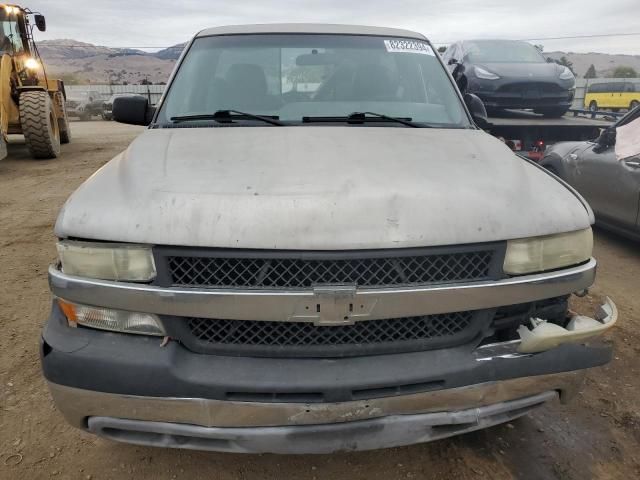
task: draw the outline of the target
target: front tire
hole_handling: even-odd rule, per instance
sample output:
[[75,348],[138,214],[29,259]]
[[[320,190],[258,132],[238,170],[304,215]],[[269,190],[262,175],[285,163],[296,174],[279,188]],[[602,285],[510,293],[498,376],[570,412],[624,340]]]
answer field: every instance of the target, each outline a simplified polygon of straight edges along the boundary
[[51,99],[46,91],[28,91],[20,93],[20,101],[19,110],[22,129],[25,138],[26,144],[33,158],[40,159],[47,159],[58,158],[60,151],[60,132],[57,118],[56,118]]
[[597,112],[598,110],[598,105],[596,101],[594,100],[595,101],[591,101],[589,105],[589,110],[593,112]]

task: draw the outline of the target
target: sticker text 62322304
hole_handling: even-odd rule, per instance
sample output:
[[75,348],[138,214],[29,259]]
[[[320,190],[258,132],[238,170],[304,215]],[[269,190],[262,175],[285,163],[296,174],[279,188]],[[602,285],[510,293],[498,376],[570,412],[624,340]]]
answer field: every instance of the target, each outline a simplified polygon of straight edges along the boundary
[[424,54],[433,56],[435,55],[431,47],[426,43],[418,40],[402,39],[391,39],[389,40],[384,40],[385,45],[387,52],[400,53],[413,53]]

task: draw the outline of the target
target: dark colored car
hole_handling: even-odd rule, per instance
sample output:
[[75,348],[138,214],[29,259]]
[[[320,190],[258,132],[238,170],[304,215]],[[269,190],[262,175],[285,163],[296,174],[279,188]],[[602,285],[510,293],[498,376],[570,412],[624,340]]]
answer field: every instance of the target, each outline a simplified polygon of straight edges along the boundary
[[90,120],[92,116],[102,115],[102,111],[104,99],[101,93],[94,91],[89,91],[85,92],[71,92],[66,102],[66,108],[69,116],[78,117],[82,120]]
[[462,91],[475,94],[481,98],[489,111],[504,109],[532,109],[537,113],[553,117],[560,117],[571,107],[575,91],[575,77],[569,68],[555,63],[549,63],[538,49],[527,42],[507,40],[470,40],[453,43],[444,53],[443,59],[450,69]]
[[588,202],[593,209],[597,225],[634,239],[640,240],[640,205],[639,201],[640,183],[640,155],[634,155],[620,159],[616,154],[616,133],[618,128],[640,120],[640,107],[636,107],[615,124],[604,130],[597,140],[585,142],[562,142],[554,145],[548,149],[540,164],[556,174],[577,190]]

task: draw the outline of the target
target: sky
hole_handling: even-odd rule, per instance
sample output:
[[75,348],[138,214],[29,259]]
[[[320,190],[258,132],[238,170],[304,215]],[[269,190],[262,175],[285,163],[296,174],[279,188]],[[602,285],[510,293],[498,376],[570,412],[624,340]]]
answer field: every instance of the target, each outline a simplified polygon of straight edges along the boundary
[[[109,47],[151,47],[151,51],[186,41],[196,32],[207,27],[233,24],[299,22],[358,24],[406,28],[424,33],[433,43],[443,44],[466,38],[497,38],[526,39],[544,46],[545,51],[597,52],[640,55],[640,0],[410,0],[148,0],[25,0],[22,4],[34,10],[38,10],[47,17],[48,30],[44,33],[36,32],[36,40],[68,38]],[[548,37],[635,33],[639,35],[552,40]]]

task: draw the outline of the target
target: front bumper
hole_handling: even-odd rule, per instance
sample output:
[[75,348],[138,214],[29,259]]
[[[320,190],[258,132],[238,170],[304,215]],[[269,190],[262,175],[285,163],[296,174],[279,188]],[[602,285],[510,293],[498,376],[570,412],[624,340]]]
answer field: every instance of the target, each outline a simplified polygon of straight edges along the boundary
[[558,91],[543,91],[533,83],[533,88],[529,88],[530,80],[520,80],[504,79],[494,80],[472,79],[467,90],[471,93],[478,95],[486,106],[492,108],[514,108],[518,109],[541,108],[569,108],[572,104],[575,94],[575,90],[571,83],[560,82],[556,86]]
[[[249,404],[218,402],[200,399],[139,397],[108,394],[74,389],[54,384],[49,385],[56,404],[72,424],[108,439],[141,445],[243,453],[258,453],[313,454],[395,447],[436,440],[484,428],[512,420],[561,395],[565,399],[579,387],[583,376],[579,372],[531,379],[523,379],[497,384],[493,383],[439,392],[397,398],[395,402],[377,400],[324,405],[320,408],[307,404]],[[273,426],[214,426],[218,424],[255,422],[268,419],[277,423]],[[303,417],[313,419],[317,423],[298,424]]]
[[486,107],[493,108],[520,109],[558,108],[570,108],[572,104],[572,97],[565,95],[559,97],[553,96],[527,97],[518,95],[482,92],[476,92],[481,99]]
[[[564,344],[539,353],[518,353],[519,341],[477,347],[477,342],[435,350],[339,358],[267,358],[196,354],[174,340],[161,347],[159,338],[69,327],[56,302],[43,334],[42,366],[56,405],[72,425],[112,439],[148,445],[241,452],[316,453],[389,447],[434,440],[508,421],[559,395],[565,401],[577,390],[582,377],[580,370],[605,364],[611,358],[611,347]],[[299,321],[296,312],[315,299],[313,291],[267,291],[172,288],[83,279],[66,275],[52,266],[49,279],[54,294],[70,301],[127,310],[152,312],[163,315],[271,319]],[[489,308],[544,299],[589,288],[595,275],[595,261],[559,271],[489,282],[388,289],[356,289],[355,302],[372,306],[367,315],[355,321],[467,309]]]
[[335,359],[297,359],[230,357],[194,354],[175,341],[161,348],[160,339],[68,327],[55,306],[42,338],[42,365],[56,405],[71,425],[112,439],[147,445],[243,452],[314,453],[391,447],[444,438],[510,420],[553,398],[569,399],[580,386],[583,369],[608,363],[611,356],[611,347],[568,344],[537,354],[517,353],[518,341],[475,348],[471,346],[411,353]]

